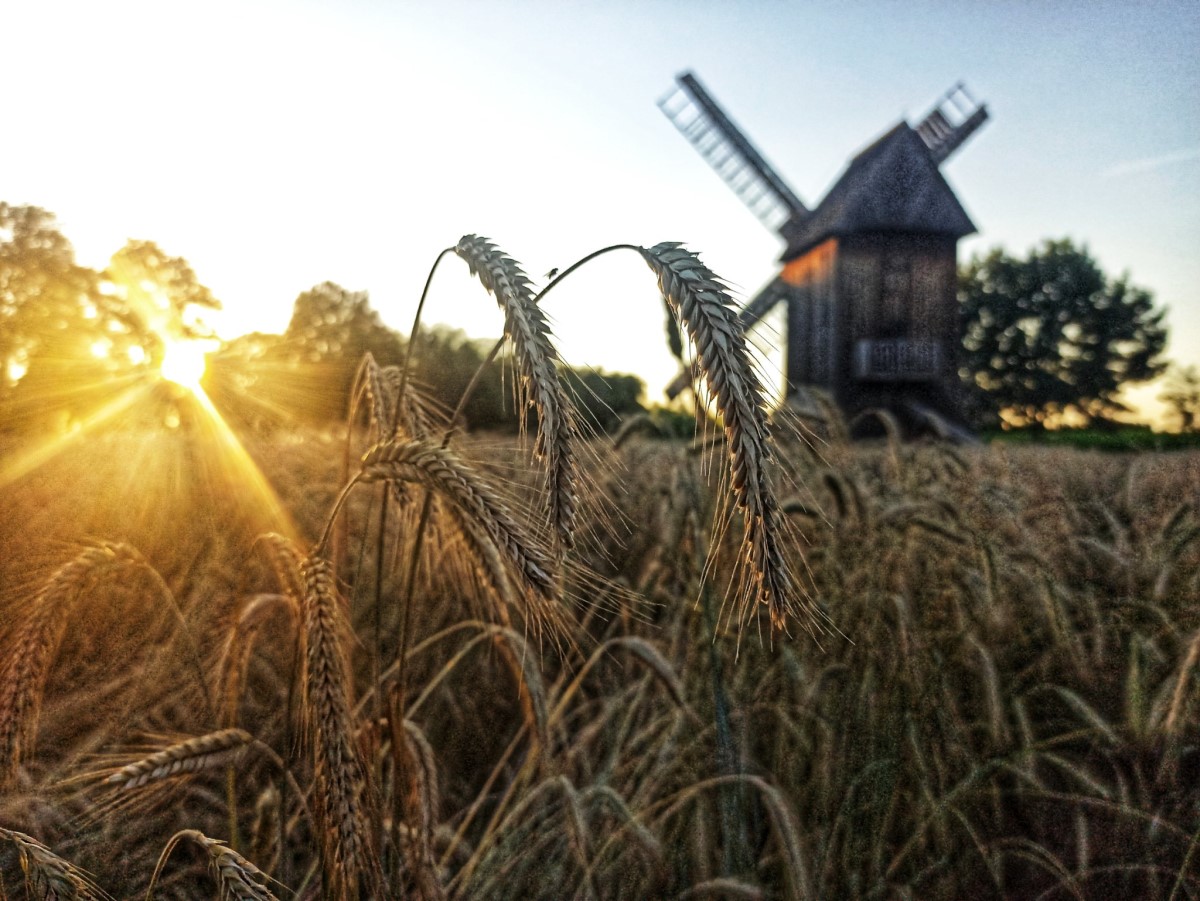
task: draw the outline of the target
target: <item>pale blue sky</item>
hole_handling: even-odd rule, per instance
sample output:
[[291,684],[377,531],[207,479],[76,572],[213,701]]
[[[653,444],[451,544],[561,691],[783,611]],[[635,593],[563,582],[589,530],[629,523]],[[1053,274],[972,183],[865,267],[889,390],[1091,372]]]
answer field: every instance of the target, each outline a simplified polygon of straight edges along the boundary
[[[1200,3],[716,2],[224,2],[189,4],[107,2],[0,5],[6,133],[0,144],[0,199],[54,210],[85,263],[98,266],[129,237],[147,238],[186,258],[227,307],[223,331],[282,330],[297,293],[327,278],[370,295],[389,323],[406,328],[429,263],[466,231],[489,235],[537,276],[609,242],[683,240],[747,295],[771,277],[779,245],[685,143],[654,106],[678,72],[691,67],[808,204],[817,202],[853,153],[903,116],[916,119],[959,78],[990,107],[993,119],[944,170],[981,232],[960,245],[960,258],[998,244],[1020,254],[1047,236],[1083,241],[1111,273],[1126,271],[1171,309],[1171,357],[1200,364]],[[672,371],[651,274],[631,255],[597,265],[548,300],[568,360],[643,373],[654,400]],[[499,333],[500,315],[455,263],[435,285],[430,316],[481,336]]]

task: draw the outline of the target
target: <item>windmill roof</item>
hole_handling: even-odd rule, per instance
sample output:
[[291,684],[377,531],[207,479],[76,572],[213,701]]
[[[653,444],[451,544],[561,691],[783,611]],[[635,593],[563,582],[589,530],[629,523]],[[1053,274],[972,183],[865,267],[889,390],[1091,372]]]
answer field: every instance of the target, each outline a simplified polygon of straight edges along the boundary
[[784,231],[789,244],[781,259],[790,260],[829,237],[868,232],[899,232],[944,235],[960,238],[975,231],[975,227],[939,170],[923,141],[907,123],[902,121],[852,158],[846,170],[811,214]]

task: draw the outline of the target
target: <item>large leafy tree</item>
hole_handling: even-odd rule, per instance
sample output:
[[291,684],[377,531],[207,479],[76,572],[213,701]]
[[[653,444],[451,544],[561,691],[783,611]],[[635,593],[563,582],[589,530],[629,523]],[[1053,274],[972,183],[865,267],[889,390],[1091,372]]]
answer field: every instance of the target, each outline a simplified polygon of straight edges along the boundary
[[103,277],[102,291],[115,301],[132,326],[141,336],[154,362],[160,362],[165,344],[170,342],[212,337],[212,333],[203,320],[204,310],[220,310],[221,304],[199,280],[186,259],[168,255],[153,241],[131,240],[113,255]]
[[369,352],[381,366],[399,363],[403,355],[403,343],[399,336],[382,322],[377,311],[371,308],[367,292],[353,292],[331,282],[324,282],[300,294],[294,302],[293,313],[280,345],[273,353],[287,361],[291,369],[293,407],[298,413],[321,420],[338,419],[346,414],[350,393],[358,367],[365,354]]
[[1159,398],[1168,404],[1177,419],[1181,431],[1189,433],[1200,432],[1200,367],[1178,365],[1172,368],[1164,385],[1164,389]]
[[292,316],[284,336],[288,344],[299,358],[311,362],[325,362],[331,360],[346,360],[352,373],[365,352],[371,352],[383,366],[398,361],[402,354],[402,345],[398,336],[382,322],[377,311],[371,308],[367,292],[352,292],[332,282],[325,282],[300,294],[294,303]]
[[101,275],[77,263],[70,243],[60,232],[52,214],[37,207],[0,203],[0,400],[6,425],[18,427],[61,415],[79,415],[97,404],[113,389],[112,378],[132,363],[129,355],[112,352],[144,339],[145,333],[117,299],[101,290]]
[[1019,425],[1039,425],[1056,415],[1072,409],[1089,421],[1109,419],[1125,407],[1115,398],[1122,386],[1151,379],[1166,366],[1160,357],[1166,342],[1165,311],[1155,307],[1150,293],[1131,284],[1127,277],[1108,278],[1087,251],[1064,239],[1047,241],[1023,260],[998,249],[973,259],[960,270],[959,291],[963,317],[963,375],[979,423],[995,423],[1000,417]]
[[68,328],[83,318],[88,305],[94,301],[97,287],[97,273],[76,264],[72,246],[58,230],[53,215],[37,207],[0,204],[0,367],[0,384],[10,390],[28,370],[34,357],[65,334]]

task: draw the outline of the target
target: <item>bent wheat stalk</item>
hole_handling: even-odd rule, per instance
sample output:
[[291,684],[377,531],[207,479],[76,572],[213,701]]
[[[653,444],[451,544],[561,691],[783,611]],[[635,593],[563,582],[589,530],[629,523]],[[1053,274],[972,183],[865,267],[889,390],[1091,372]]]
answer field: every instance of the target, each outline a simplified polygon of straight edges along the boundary
[[199,772],[235,760],[254,739],[250,734],[238,728],[229,728],[177,742],[125,766],[108,776],[104,781],[122,790],[137,788],[159,780],[182,774]]
[[[661,294],[684,325],[693,344],[709,392],[723,421],[732,473],[731,483],[737,506],[743,510],[744,532],[741,556],[749,582],[738,591],[737,620],[744,625],[756,603],[767,606],[773,629],[787,630],[789,617],[797,615],[796,591],[780,544],[784,526],[766,467],[770,456],[762,386],[751,364],[743,332],[734,304],[723,284],[696,256],[676,242],[665,242],[639,251],[658,278]],[[809,606],[805,623],[810,632],[820,629],[817,613]]]
[[512,342],[517,368],[517,392],[522,421],[524,412],[531,407],[536,409],[539,422],[534,452],[546,465],[546,484],[550,522],[563,548],[573,548],[576,513],[576,478],[573,443],[577,436],[574,406],[558,375],[557,367],[559,360],[546,318],[536,303],[530,281],[515,260],[506,255],[487,239],[474,235],[468,235],[459,240],[455,250],[486,289],[495,296],[505,315],[505,336]]
[[315,555],[305,560],[302,569],[305,586],[303,601],[305,646],[304,667],[304,715],[307,739],[313,756],[315,810],[325,867],[338,899],[358,899],[360,886],[369,897],[384,897],[379,864],[372,847],[367,807],[371,799],[368,769],[355,742],[355,727],[351,712],[348,663],[344,648],[348,627],[329,561]]
[[[30,836],[17,831],[0,828],[0,840],[6,840],[15,846],[22,871],[25,877],[26,891],[29,897],[60,899],[64,901],[109,901],[110,896],[95,885],[83,870],[57,855],[42,843]],[[0,884],[0,898],[4,888]]]
[[150,901],[163,869],[175,847],[185,839],[192,841],[206,852],[209,864],[218,884],[220,897],[234,901],[278,901],[267,885],[269,877],[252,863],[221,841],[209,837],[194,829],[184,829],[173,835],[161,853],[147,890],[146,901]]
[[482,528],[501,550],[526,583],[543,595],[552,595],[555,589],[550,572],[553,565],[548,555],[512,514],[505,503],[485,479],[450,450],[418,439],[401,439],[374,446],[364,455],[360,472],[356,478],[359,482],[406,481],[419,483],[447,499],[468,519]]
[[28,620],[16,634],[15,647],[5,666],[0,667],[0,788],[16,776],[23,754],[30,753],[36,734],[38,716],[45,684],[67,627],[70,610],[79,594],[92,578],[105,569],[127,565],[141,565],[145,562],[136,550],[124,544],[104,542],[86,549],[54,573],[32,600]]
[[[635,250],[656,274],[664,302],[686,329],[697,353],[697,365],[724,424],[731,467],[734,498],[744,517],[744,534],[740,559],[746,581],[738,591],[734,612],[740,625],[744,625],[758,603],[768,608],[772,628],[786,631],[789,619],[804,614],[804,626],[811,632],[823,631],[820,613],[809,603],[802,608],[780,544],[786,529],[766,469],[770,454],[762,387],[751,363],[743,332],[732,298],[716,275],[678,242],[664,242],[649,248],[626,244],[611,245],[586,255],[559,274],[545,290],[555,287],[569,274],[599,256],[617,250]],[[483,239],[468,235],[460,243],[460,255],[470,251],[478,262],[469,261],[473,271],[479,269],[481,281],[492,290],[484,274],[507,277],[528,294],[527,279],[517,266]],[[539,318],[535,300],[529,304]]]

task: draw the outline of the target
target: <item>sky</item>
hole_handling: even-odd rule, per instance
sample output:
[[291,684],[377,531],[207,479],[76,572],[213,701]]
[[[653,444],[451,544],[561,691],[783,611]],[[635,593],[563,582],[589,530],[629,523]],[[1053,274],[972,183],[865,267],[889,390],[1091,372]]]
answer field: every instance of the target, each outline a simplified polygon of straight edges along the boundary
[[[323,280],[367,292],[387,323],[406,332],[430,266],[438,252],[469,232],[489,236],[536,278],[611,243],[685,242],[744,299],[773,277],[782,242],[751,215],[656,108],[679,72],[691,69],[809,207],[817,203],[855,152],[904,117],[914,123],[959,79],[990,109],[991,119],[942,170],[980,231],[959,244],[960,261],[997,245],[1022,256],[1044,239],[1068,237],[1086,246],[1110,275],[1127,274],[1169,308],[1171,360],[1200,362],[1200,2],[1150,2],[730,2],[657,0],[437,2],[216,0],[203,3],[45,1],[1,4],[3,127],[0,139],[0,200],[52,210],[83,263],[99,268],[128,238],[149,239],[186,260],[226,307],[214,323],[223,336],[285,329],[296,295]],[[641,374],[653,402],[674,373],[654,278],[637,255],[606,255],[565,281],[545,300],[566,362]],[[460,261],[451,259],[434,279],[426,316],[482,338],[500,334],[502,316]],[[1131,394],[1153,416],[1156,385]]]

